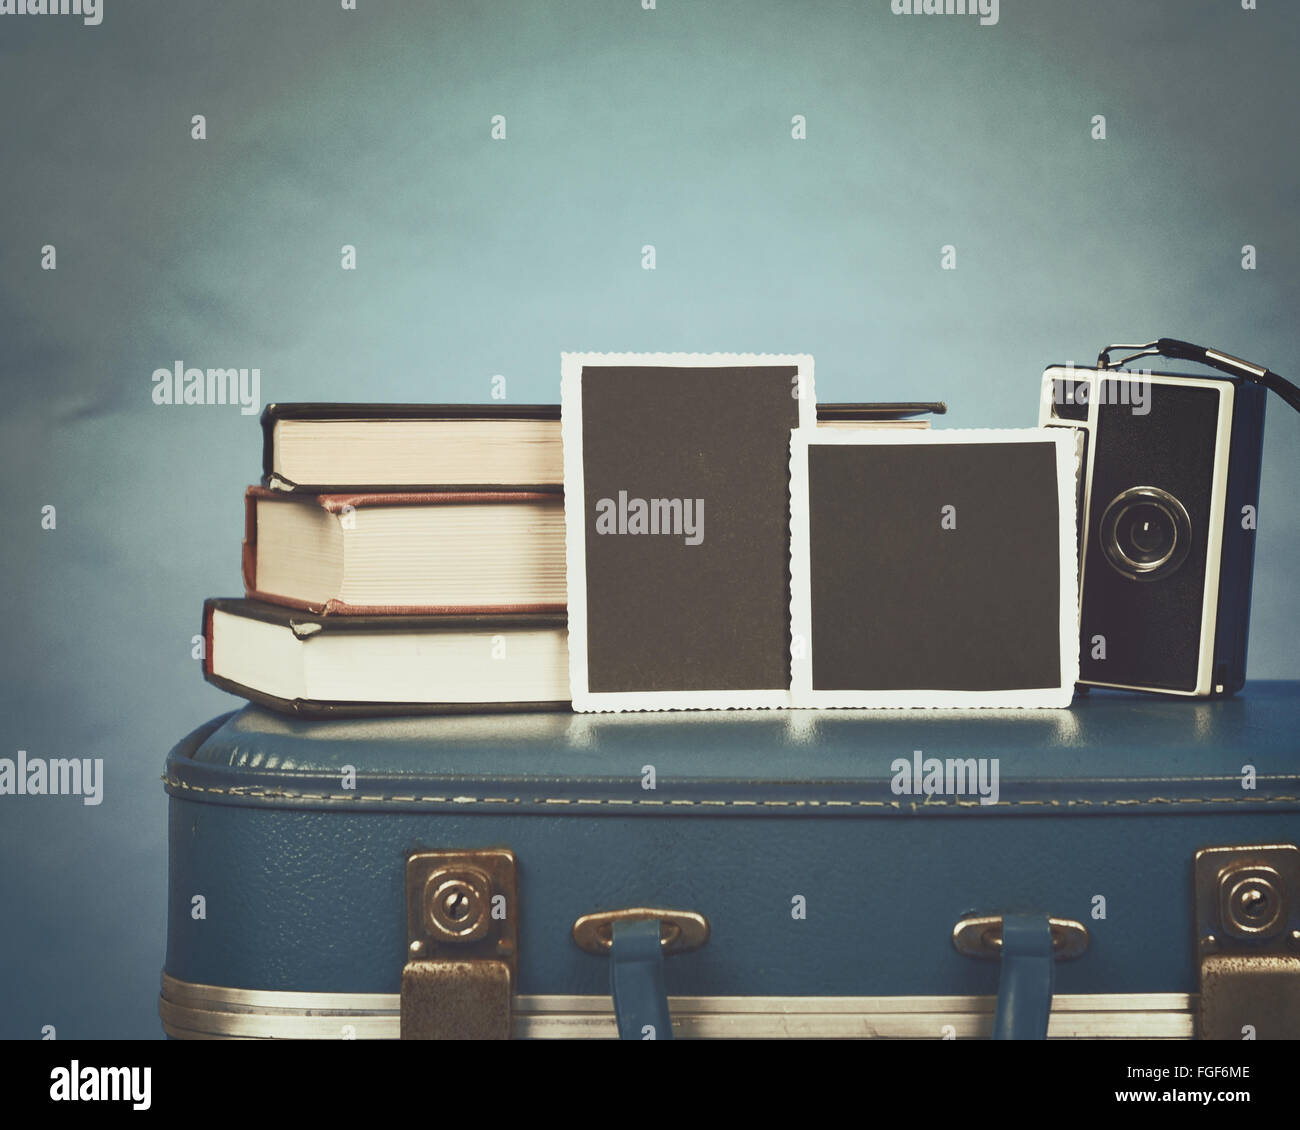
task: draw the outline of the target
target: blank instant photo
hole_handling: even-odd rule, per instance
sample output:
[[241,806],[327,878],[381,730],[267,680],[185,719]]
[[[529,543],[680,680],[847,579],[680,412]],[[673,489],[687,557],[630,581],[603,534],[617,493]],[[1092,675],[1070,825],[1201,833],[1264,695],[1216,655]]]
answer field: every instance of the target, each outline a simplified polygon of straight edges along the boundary
[[571,696],[577,711],[607,711],[789,706],[789,439],[792,429],[816,426],[811,356],[704,354],[562,354],[562,407]]
[[1074,440],[1055,429],[965,430],[895,433],[805,430],[791,434],[791,572],[792,700],[795,707],[1067,707],[1078,675],[1077,579]]

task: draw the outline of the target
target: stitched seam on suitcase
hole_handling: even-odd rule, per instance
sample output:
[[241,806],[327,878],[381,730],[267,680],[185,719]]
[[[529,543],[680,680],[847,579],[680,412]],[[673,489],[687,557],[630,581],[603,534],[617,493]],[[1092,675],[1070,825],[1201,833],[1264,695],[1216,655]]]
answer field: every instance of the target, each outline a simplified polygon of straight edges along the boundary
[[167,786],[185,791],[269,800],[298,799],[337,803],[435,803],[465,805],[484,804],[525,804],[658,807],[793,807],[920,809],[931,808],[998,808],[1036,806],[1057,807],[1110,807],[1144,805],[1275,803],[1300,803],[1300,796],[1171,797],[1094,799],[1012,799],[989,805],[976,800],[926,800],[922,802],[802,799],[798,800],[702,799],[550,798],[340,794],[299,792],[243,786],[220,787],[195,785],[172,777],[162,777]]

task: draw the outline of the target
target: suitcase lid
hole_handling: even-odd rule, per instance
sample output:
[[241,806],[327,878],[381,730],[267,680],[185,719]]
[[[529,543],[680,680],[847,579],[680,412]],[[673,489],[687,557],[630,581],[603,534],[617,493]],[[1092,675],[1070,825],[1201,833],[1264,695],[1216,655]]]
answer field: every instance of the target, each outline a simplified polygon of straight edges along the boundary
[[1300,682],[1255,682],[1238,697],[1207,702],[1093,690],[1067,710],[736,711],[617,714],[485,714],[305,721],[251,706],[208,722],[179,743],[169,755],[164,780],[171,795],[212,803],[347,810],[492,811],[567,813],[586,815],[886,816],[1093,815],[1132,811],[1300,810]]

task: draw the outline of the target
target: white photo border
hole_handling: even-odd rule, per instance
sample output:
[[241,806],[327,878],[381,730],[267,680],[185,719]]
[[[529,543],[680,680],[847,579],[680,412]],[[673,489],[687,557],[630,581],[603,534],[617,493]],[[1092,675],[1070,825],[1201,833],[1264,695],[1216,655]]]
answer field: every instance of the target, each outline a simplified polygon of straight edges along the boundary
[[582,374],[585,367],[640,366],[691,369],[796,366],[799,383],[798,427],[791,434],[816,428],[816,405],[813,356],[805,354],[691,353],[610,353],[561,352],[561,410],[564,474],[566,572],[570,684],[573,710],[582,713],[702,709],[789,708],[792,699],[789,687],[739,691],[708,690],[625,692],[591,692],[589,684],[585,551],[585,488],[582,451]]
[[[958,709],[987,708],[1058,709],[1070,707],[1079,673],[1079,633],[1075,439],[1070,429],[1040,428],[1009,429],[948,429],[917,431],[878,429],[798,429],[791,432],[791,639],[792,673],[791,700],[794,707],[890,709],[901,708]],[[1054,445],[1058,496],[1059,523],[1060,595],[1059,620],[1061,685],[997,691],[911,690],[871,691],[815,690],[812,684],[812,659],[815,645],[812,632],[808,452],[812,445],[933,444],[937,443],[1046,443]]]

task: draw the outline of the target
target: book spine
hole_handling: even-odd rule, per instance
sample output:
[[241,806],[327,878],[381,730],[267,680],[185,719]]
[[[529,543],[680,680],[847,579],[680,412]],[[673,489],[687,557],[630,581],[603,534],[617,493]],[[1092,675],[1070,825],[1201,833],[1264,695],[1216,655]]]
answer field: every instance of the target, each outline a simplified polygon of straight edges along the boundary
[[203,609],[202,636],[204,647],[203,666],[205,678],[211,678],[213,671],[213,632],[212,627],[214,607],[212,600],[206,600]]
[[250,487],[245,494],[245,530],[241,548],[241,571],[246,593],[252,596],[256,591],[257,505],[259,496],[256,488]]
[[273,473],[273,461],[274,439],[273,434],[277,416],[275,405],[269,403],[263,411],[260,420],[262,432],[262,467],[264,480],[269,480]]

